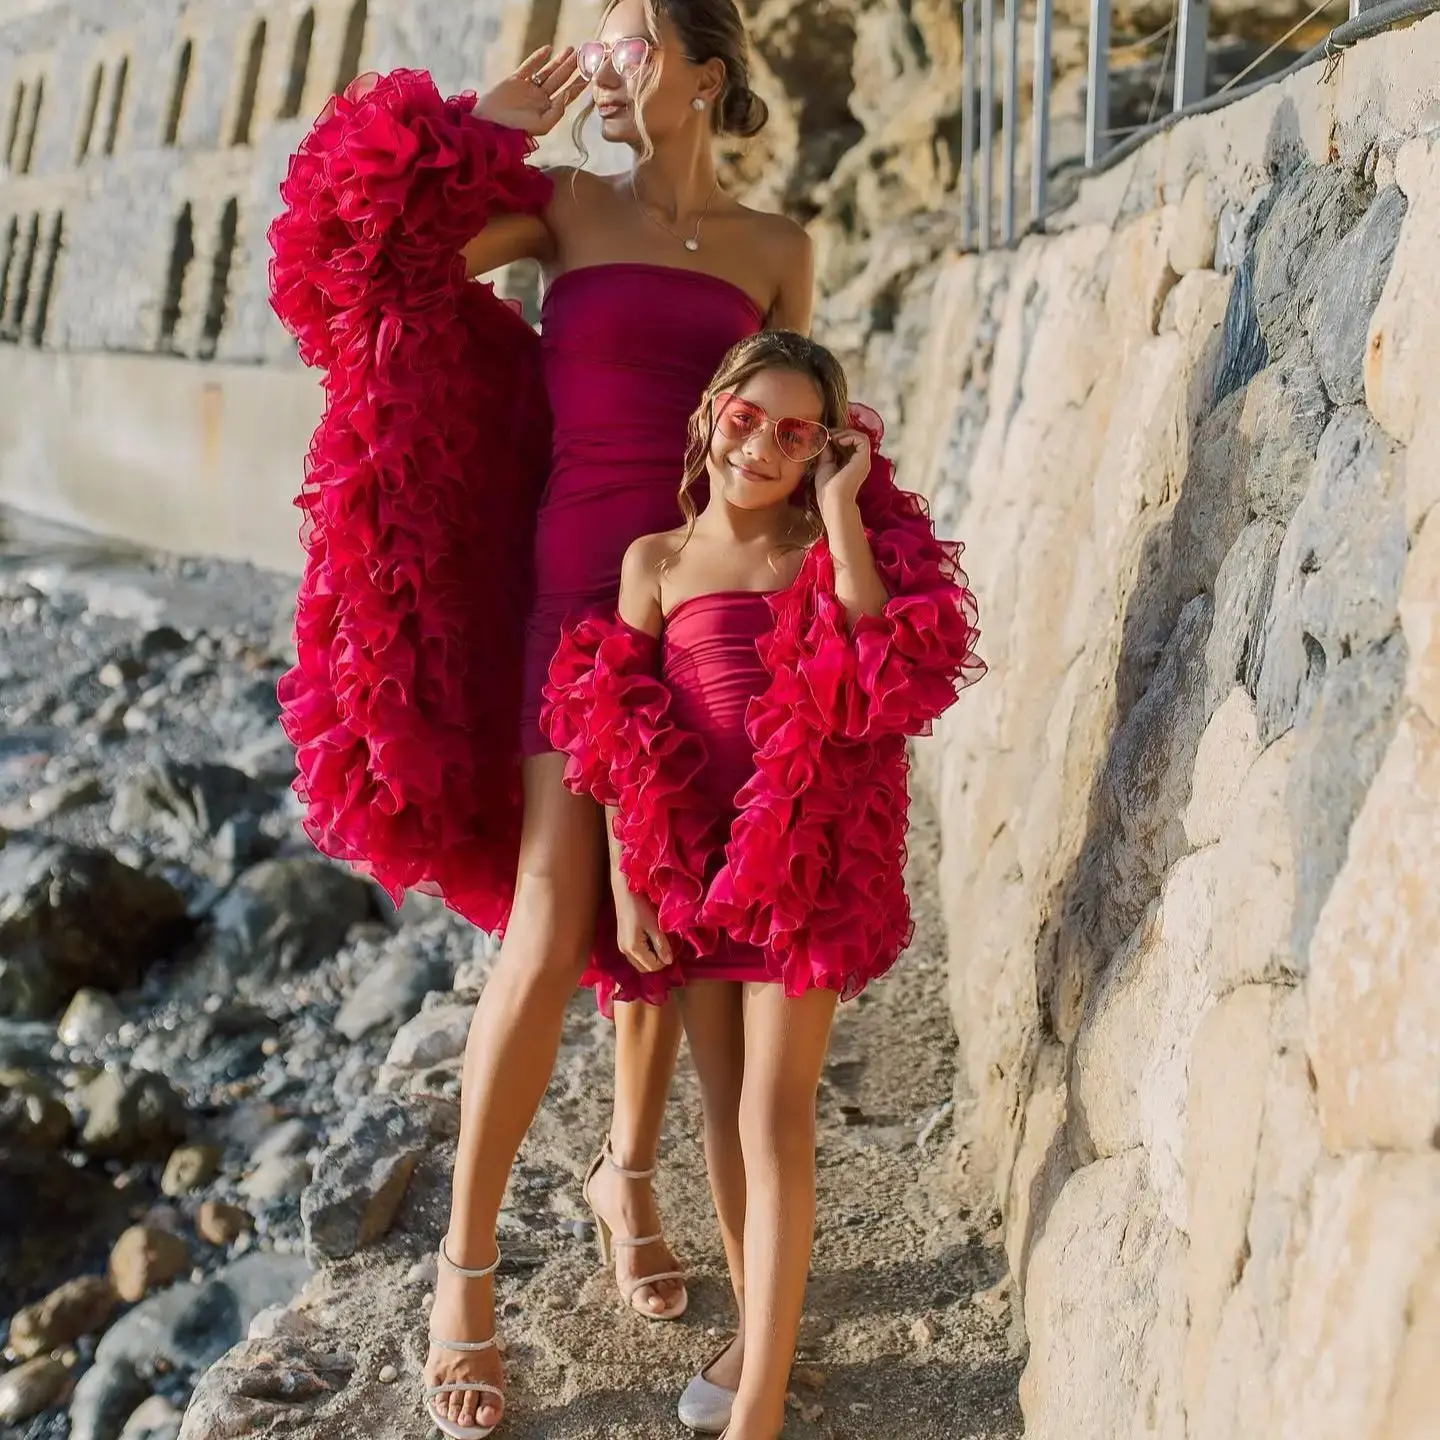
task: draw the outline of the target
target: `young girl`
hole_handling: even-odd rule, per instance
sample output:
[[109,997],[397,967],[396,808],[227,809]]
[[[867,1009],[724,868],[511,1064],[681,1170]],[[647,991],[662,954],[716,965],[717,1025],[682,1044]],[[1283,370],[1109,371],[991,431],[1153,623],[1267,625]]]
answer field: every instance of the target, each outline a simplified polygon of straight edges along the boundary
[[617,619],[585,621],[568,630],[551,668],[544,718],[553,742],[568,754],[567,784],[607,805],[622,950],[636,970],[629,998],[661,999],[675,986],[701,1087],[708,1169],[739,1313],[738,1334],[686,1388],[679,1416],[691,1429],[741,1440],[774,1440],[781,1430],[813,1239],[815,1098],[836,1004],[890,968],[911,932],[904,882],[906,735],[920,733],[980,672],[974,604],[952,546],[936,541],[920,501],[893,486],[874,414],[848,406],[844,373],[826,349],[796,334],[767,331],[744,340],[728,354],[694,418],[681,499],[686,525],[633,543],[624,561]]

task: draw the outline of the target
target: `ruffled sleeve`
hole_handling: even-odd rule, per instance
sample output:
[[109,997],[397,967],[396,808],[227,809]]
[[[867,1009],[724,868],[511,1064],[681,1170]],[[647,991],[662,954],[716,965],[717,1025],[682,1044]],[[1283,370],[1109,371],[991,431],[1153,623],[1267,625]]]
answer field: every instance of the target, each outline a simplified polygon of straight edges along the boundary
[[272,307],[297,341],[300,358],[325,370],[325,412],[310,449],[300,505],[307,559],[295,616],[297,664],[279,683],[283,723],[295,747],[307,833],[321,850],[373,876],[397,901],[408,887],[435,893],[484,929],[499,928],[510,901],[520,817],[519,711],[521,625],[528,592],[527,556],[548,443],[548,416],[533,330],[487,286],[467,283],[460,249],[497,212],[541,210],[552,182],[526,164],[530,138],[473,116],[474,95],[443,99],[428,74],[399,71],[357,81],[329,105],[295,154],[280,193],[285,207],[270,229]]

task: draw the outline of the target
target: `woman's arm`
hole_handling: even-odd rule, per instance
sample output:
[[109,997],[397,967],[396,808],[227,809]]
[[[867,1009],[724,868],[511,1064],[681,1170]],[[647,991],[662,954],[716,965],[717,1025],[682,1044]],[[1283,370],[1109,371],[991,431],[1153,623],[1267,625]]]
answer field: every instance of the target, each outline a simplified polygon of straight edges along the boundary
[[776,297],[766,321],[767,328],[792,331],[808,335],[811,329],[814,301],[814,267],[813,246],[809,235],[799,224],[782,219],[780,250],[780,282]]

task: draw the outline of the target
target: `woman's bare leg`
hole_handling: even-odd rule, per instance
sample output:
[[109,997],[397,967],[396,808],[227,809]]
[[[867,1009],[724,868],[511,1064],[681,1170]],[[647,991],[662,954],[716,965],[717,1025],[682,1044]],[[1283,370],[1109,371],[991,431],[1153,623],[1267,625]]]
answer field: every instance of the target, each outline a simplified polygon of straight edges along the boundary
[[731,1389],[738,1389],[744,1352],[746,1315],[744,1241],[746,1217],[746,1176],[739,1129],[739,1115],[745,1064],[745,1043],[741,985],[727,982],[696,981],[680,991],[680,1007],[701,1090],[707,1168],[737,1307],[738,1319],[736,1340],[704,1373],[712,1383]]
[[[674,1001],[659,1007],[638,1002],[615,1006],[616,1047],[613,1115],[610,1132],[613,1158],[620,1169],[642,1172],[655,1168],[666,1105],[679,1051],[682,1024]],[[659,1235],[662,1229],[652,1181],[625,1177],[607,1165],[596,1174],[589,1187],[590,1199],[616,1235],[633,1237]],[[620,1286],[635,1277],[679,1269],[667,1243],[659,1241],[643,1247],[619,1246],[616,1251]],[[634,1302],[660,1314],[675,1304],[684,1288],[683,1281],[668,1280],[637,1290]]]
[[[461,1121],[446,1252],[459,1267],[480,1268],[494,1261],[496,1220],[514,1159],[548,1086],[558,1051],[565,1011],[591,950],[603,860],[603,832],[600,812],[591,801],[569,793],[562,784],[564,756],[549,753],[526,761],[524,821],[515,902],[504,940],[471,1022],[462,1078]],[[481,1341],[494,1335],[494,1284],[484,1279],[463,1280],[441,1267],[431,1319],[432,1333],[454,1341]],[[502,1368],[495,1349],[465,1354],[431,1348],[426,1371],[427,1385],[453,1381],[501,1383]],[[435,1401],[440,1413],[462,1426],[491,1426],[499,1422],[501,1406],[495,1398],[471,1391],[445,1395]]]
[[744,1246],[747,1325],[742,1375],[727,1440],[777,1440],[784,1422],[785,1398],[794,1358],[813,1243],[815,1202],[815,1102],[837,998],[832,991],[812,991],[791,999],[775,984],[747,984],[744,988],[745,1069],[739,1123],[747,1186]]

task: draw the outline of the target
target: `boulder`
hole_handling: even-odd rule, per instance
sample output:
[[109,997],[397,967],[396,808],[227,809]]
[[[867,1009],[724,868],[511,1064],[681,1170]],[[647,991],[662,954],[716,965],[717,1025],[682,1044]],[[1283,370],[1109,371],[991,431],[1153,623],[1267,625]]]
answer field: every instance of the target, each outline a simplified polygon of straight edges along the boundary
[[23,1358],[38,1356],[69,1345],[83,1336],[96,1334],[103,1330],[120,1298],[111,1281],[97,1276],[80,1276],[62,1285],[42,1300],[18,1312],[11,1321],[7,1347]]
[[356,1041],[373,1032],[392,1033],[418,1012],[427,993],[450,981],[451,977],[437,960],[405,948],[399,940],[364,977],[342,1007],[335,1021],[335,1029],[348,1040]]
[[105,1071],[78,1092],[77,1102],[85,1117],[81,1138],[82,1147],[93,1155],[110,1158],[163,1158],[186,1132],[187,1117],[183,1100],[164,1077],[146,1073]]
[[116,1242],[109,1260],[109,1276],[115,1291],[123,1300],[133,1303],[141,1300],[151,1291],[164,1286],[189,1268],[189,1250],[183,1238],[167,1230],[137,1225],[126,1230]]
[[76,992],[66,1009],[58,1027],[59,1038],[66,1045],[93,1051],[105,1041],[115,1035],[124,1019],[123,1014],[113,998],[101,990],[86,988]]
[[244,1342],[204,1374],[189,1403],[180,1433],[181,1440],[256,1440],[260,1437],[297,1433],[305,1427],[307,1412],[345,1389],[357,1365],[353,1355],[323,1352],[295,1338],[278,1336]]

